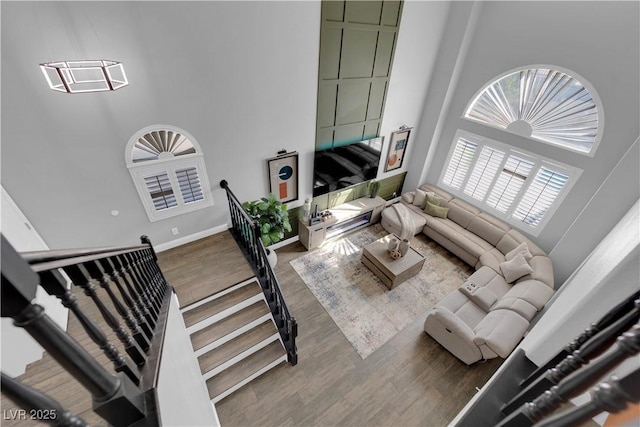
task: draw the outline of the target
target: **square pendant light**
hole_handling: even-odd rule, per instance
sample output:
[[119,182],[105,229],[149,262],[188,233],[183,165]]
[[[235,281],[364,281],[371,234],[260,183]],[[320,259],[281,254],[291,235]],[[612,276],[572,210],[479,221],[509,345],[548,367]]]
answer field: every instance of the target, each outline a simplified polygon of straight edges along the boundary
[[129,85],[124,70],[123,65],[119,62],[107,60],[86,60],[84,61],[63,61],[40,64],[41,69],[51,89],[62,92],[71,93],[110,91]]

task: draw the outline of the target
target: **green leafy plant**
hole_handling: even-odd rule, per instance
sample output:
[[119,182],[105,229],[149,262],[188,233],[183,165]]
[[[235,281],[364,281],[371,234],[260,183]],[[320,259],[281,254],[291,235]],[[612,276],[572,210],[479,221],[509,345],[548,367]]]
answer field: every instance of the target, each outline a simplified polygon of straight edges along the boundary
[[287,205],[277,200],[275,195],[272,193],[266,198],[262,198],[258,200],[242,203],[243,207],[252,218],[258,221],[261,232],[261,239],[264,245],[268,246],[277,242],[284,238],[285,232],[289,232],[292,230],[287,210]]

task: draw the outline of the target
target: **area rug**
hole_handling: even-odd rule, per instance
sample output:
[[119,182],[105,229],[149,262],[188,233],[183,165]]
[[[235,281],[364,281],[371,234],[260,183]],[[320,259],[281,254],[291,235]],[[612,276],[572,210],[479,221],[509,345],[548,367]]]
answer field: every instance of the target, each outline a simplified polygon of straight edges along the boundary
[[426,316],[426,312],[447,294],[462,284],[474,270],[424,235],[415,236],[410,245],[425,257],[425,263],[420,273],[390,290],[361,262],[362,247],[388,234],[380,225],[376,224],[328,243],[320,248],[291,261],[291,265],[320,302],[363,360],[392,338],[412,321]]

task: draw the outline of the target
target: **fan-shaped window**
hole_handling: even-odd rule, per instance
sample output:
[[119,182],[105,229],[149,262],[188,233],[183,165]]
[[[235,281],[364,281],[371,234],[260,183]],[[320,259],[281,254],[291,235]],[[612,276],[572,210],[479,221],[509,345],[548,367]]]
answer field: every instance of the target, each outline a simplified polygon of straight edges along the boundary
[[498,79],[482,90],[470,104],[465,113],[465,117],[488,125],[498,127],[514,133],[582,153],[593,153],[599,138],[599,128],[602,120],[599,116],[599,110],[592,91],[588,90],[582,82],[560,71],[544,68],[534,68],[516,71]]
[[127,146],[126,153],[127,164],[150,221],[160,220],[214,205],[210,191],[206,170],[201,151],[196,141],[184,131],[168,126],[153,126],[142,130],[132,137]]

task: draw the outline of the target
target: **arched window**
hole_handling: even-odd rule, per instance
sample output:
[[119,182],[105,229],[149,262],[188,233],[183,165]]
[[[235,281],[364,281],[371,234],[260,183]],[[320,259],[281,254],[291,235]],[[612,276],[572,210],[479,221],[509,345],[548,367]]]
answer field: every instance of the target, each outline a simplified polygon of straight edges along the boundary
[[159,125],[142,129],[130,139],[125,152],[127,166],[151,222],[212,206],[213,202],[201,149],[193,137],[184,131],[171,126]]
[[527,68],[502,76],[488,85],[474,98],[465,111],[464,117],[482,123],[507,130],[513,133],[581,153],[593,155],[600,137],[602,125],[601,111],[593,90],[588,90],[585,83],[561,71],[548,68]]

